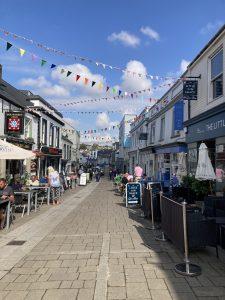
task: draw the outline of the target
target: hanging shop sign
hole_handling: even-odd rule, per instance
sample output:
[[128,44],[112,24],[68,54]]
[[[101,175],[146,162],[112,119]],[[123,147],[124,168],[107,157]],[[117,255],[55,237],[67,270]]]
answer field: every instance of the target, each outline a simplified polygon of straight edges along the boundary
[[5,126],[4,130],[5,134],[13,134],[22,135],[24,132],[24,113],[22,112],[5,112]]
[[198,88],[198,81],[196,80],[187,80],[183,81],[183,99],[186,100],[197,100]]
[[46,147],[44,145],[41,149],[41,152],[47,155],[60,156],[62,156],[62,149],[50,147]]
[[141,199],[141,184],[139,183],[127,183],[126,186],[126,208],[129,205],[134,205],[141,204],[142,200]]
[[139,140],[147,140],[147,133],[140,133],[139,138]]

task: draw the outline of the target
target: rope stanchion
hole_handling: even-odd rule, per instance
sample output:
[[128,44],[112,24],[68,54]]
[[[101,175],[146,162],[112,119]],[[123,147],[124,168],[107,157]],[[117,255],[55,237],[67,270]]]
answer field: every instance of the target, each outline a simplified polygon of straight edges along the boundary
[[[155,237],[155,240],[165,242],[168,240],[166,239],[164,231],[162,230],[161,234]],[[162,199],[163,193],[164,192],[160,191],[160,207],[161,217],[162,215]]]
[[197,265],[193,264],[190,263],[189,256],[188,242],[187,229],[187,221],[186,208],[187,204],[184,200],[184,202],[182,202],[183,223],[184,244],[184,263],[177,264],[175,267],[175,270],[178,274],[192,277],[201,275],[201,267]]
[[146,229],[150,230],[154,230],[158,229],[158,226],[155,225],[154,214],[154,207],[153,200],[152,189],[150,186],[149,190],[150,196],[151,212],[151,219],[152,225],[150,227],[146,227]]

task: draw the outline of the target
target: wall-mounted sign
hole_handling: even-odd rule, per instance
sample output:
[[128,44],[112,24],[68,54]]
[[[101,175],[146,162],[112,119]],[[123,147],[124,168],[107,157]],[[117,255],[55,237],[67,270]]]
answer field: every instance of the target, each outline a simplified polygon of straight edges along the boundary
[[201,121],[188,126],[188,132],[186,136],[186,142],[189,143],[197,141],[201,141],[209,139],[212,139],[217,137],[224,136],[225,130],[225,112],[222,112],[218,114]]
[[22,112],[5,112],[5,126],[4,130],[5,134],[15,134],[22,135],[24,132],[24,113]]
[[185,80],[187,81],[183,81],[183,99],[186,100],[197,100],[198,88],[198,81],[196,80]]
[[62,149],[50,147],[43,146],[41,149],[41,152],[45,154],[58,156],[62,156]]
[[139,138],[139,140],[147,140],[147,133],[140,133]]
[[126,186],[126,208],[129,205],[135,205],[140,204],[142,203],[141,194],[141,184],[139,183],[127,183]]

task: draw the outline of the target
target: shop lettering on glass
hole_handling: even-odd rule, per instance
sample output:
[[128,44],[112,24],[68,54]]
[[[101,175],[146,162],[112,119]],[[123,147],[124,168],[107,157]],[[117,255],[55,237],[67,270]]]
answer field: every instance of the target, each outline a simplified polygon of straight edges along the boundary
[[5,112],[5,134],[16,134],[20,135],[23,134],[24,128],[24,114],[21,112]]
[[187,80],[183,82],[183,99],[186,100],[197,100],[198,88],[198,81],[196,80]]

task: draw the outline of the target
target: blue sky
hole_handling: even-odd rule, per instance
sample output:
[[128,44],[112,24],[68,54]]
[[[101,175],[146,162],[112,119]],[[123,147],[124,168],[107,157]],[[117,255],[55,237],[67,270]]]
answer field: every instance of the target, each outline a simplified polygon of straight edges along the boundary
[[[132,71],[164,76],[170,74],[177,76],[195,56],[224,22],[225,1],[221,0],[209,1],[186,1],[146,0],[136,1],[132,0],[84,1],[71,0],[57,1],[0,0],[0,27],[54,48],[111,65],[123,68],[129,67]],[[105,93],[100,91],[96,88],[88,88],[83,85],[74,83],[73,79],[66,79],[56,70],[52,72],[48,65],[41,67],[38,61],[32,62],[30,56],[26,53],[22,59],[12,47],[7,53],[4,48],[4,42],[0,40],[0,61],[3,65],[4,79],[19,88],[31,90],[39,94],[60,109],[59,103],[75,101],[79,99],[90,99],[104,97]],[[86,62],[79,62],[65,56],[60,56],[47,52],[19,39],[16,40],[0,33],[0,37],[10,41],[15,45],[46,59],[50,63],[54,63],[87,77],[91,80],[102,81],[112,86],[116,86],[121,90],[130,92],[162,84],[162,81],[126,76],[120,71],[105,69]],[[140,99],[89,103],[69,107],[69,110],[88,111],[122,110],[124,112],[139,112],[149,103],[146,99],[150,97],[159,97],[167,88],[163,88],[150,95],[145,93]],[[100,115],[97,120],[96,115],[81,116],[74,113],[66,113],[66,117],[71,118],[80,130],[84,130],[105,127],[118,123],[122,118],[121,114]],[[116,132],[110,131],[111,136],[115,136]]]

